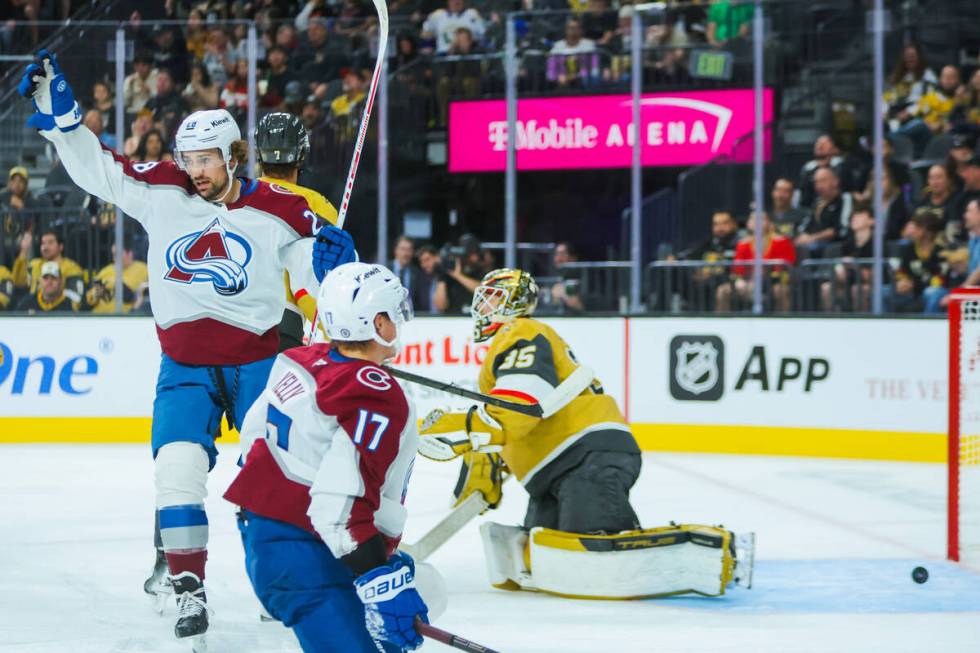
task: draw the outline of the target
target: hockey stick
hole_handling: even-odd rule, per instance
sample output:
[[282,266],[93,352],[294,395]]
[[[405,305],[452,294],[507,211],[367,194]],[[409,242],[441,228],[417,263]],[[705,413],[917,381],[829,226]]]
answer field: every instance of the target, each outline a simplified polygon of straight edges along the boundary
[[437,524],[427,532],[414,544],[401,543],[398,548],[407,553],[418,562],[424,561],[440,547],[474,518],[490,507],[481,492],[475,491],[468,496]]
[[420,618],[416,617],[415,626],[418,633],[423,636],[432,639],[457,649],[471,653],[500,653],[495,650],[476,643],[433,626],[424,622]]
[[534,417],[543,417],[543,412],[539,404],[520,404],[466,389],[451,382],[440,381],[388,366],[386,369],[395,377],[409,382],[443,391],[448,393]]
[[566,405],[588,387],[595,377],[591,369],[585,366],[580,366],[537,404],[521,404],[466,389],[453,383],[436,380],[399,369],[390,367],[385,368],[394,376],[400,379],[501,408],[539,418],[548,418]]
[[338,213],[336,226],[342,229],[345,222],[357,170],[366,136],[380,78],[383,70],[388,38],[388,10],[385,0],[373,0],[379,18],[379,35],[377,59],[368,93],[366,97],[364,110],[356,141],[348,174],[345,184],[342,198]]

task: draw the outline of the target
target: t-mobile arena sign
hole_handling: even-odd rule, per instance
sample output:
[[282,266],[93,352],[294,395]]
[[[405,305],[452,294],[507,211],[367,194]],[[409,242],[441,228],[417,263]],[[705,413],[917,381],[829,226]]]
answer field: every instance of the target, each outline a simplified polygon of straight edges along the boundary
[[[633,130],[632,121],[632,98],[628,94],[524,99],[519,100],[517,127],[517,166],[519,170],[572,169],[630,167],[632,159]],[[642,165],[647,166],[686,166],[702,164],[723,154],[734,162],[751,162],[753,155],[752,138],[741,138],[754,131],[754,92],[750,89],[644,94],[641,99]],[[502,171],[506,168],[507,128],[505,100],[452,102],[449,109],[449,151],[448,166],[450,172],[477,172]],[[772,120],[772,89],[764,89],[763,116],[766,123]],[[767,132],[764,148],[765,159],[769,160],[771,153],[770,137]]]

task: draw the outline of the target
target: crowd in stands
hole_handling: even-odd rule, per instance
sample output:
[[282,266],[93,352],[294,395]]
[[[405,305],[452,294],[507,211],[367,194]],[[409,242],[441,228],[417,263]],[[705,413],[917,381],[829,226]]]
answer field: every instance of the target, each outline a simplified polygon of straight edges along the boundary
[[[975,229],[969,217],[980,194],[980,71],[931,66],[917,46],[905,47],[886,82],[884,119],[889,135],[885,146],[884,215],[875,216],[872,207],[872,154],[866,145],[846,153],[830,133],[815,140],[812,157],[798,173],[774,181],[765,213],[726,211],[715,214],[707,241],[675,258],[706,261],[705,267],[678,273],[690,289],[690,308],[723,311],[745,309],[754,293],[752,270],[744,262],[754,258],[753,228],[763,231],[766,299],[775,310],[867,310],[871,267],[859,262],[871,256],[874,230],[883,230],[888,247],[887,308],[900,312],[941,312],[945,294],[980,268],[980,225]],[[256,3],[162,0],[164,22],[150,21],[135,11],[127,24],[134,51],[121,89],[114,89],[107,67],[81,92],[85,123],[107,147],[116,148],[116,92],[125,108],[122,150],[133,162],[170,160],[174,131],[188,112],[218,106],[228,109],[244,126],[248,107],[248,19],[257,27],[257,109],[295,112],[310,132],[312,149],[303,182],[340,183],[361,114],[377,43],[377,21],[367,0],[261,0]],[[74,310],[107,310],[111,297],[113,209],[74,192],[57,160],[41,194],[28,190],[28,169],[15,165],[0,196],[0,308],[67,306]],[[499,61],[485,55],[502,49],[505,14],[516,8],[511,0],[397,0],[388,4],[395,30],[389,67],[408,90],[409,101],[427,105],[427,127],[445,126],[449,98],[481,96],[502,79]],[[520,82],[526,89],[597,89],[628,80],[633,5],[628,0],[521,0],[518,9],[554,11],[547,15],[517,18],[516,28],[523,55]],[[743,48],[749,36],[754,5],[728,0],[668,4],[664,19],[644,24],[644,82],[678,85],[691,82],[686,59],[690,47]],[[465,238],[442,248],[401,238],[393,251],[395,268],[410,289],[418,312],[457,314],[467,306],[473,287],[495,260],[474,238]],[[556,246],[542,286],[542,303],[561,313],[617,309],[615,302],[590,288],[576,268],[560,269],[577,258],[572,242]],[[127,221],[123,302],[127,309],[146,311],[142,232]],[[800,261],[834,260],[809,279],[810,300],[790,293]],[[26,0],[13,16],[21,41],[33,38],[19,22],[52,10],[48,3]],[[77,207],[81,233],[64,220],[65,207]],[[9,34],[0,37],[0,48],[11,49]]]
[[[935,314],[944,312],[951,289],[980,281],[980,226],[980,156],[976,132],[960,123],[964,130],[949,142],[951,146],[944,159],[917,161],[916,165],[927,173],[924,183],[909,163],[895,156],[890,137],[884,147],[883,215],[874,213],[872,159],[843,154],[830,135],[822,135],[814,144],[813,159],[804,164],[797,179],[781,178],[774,181],[762,220],[767,300],[775,310],[865,311],[869,310],[874,233],[878,228],[884,231],[886,265],[884,299],[886,311]],[[750,307],[753,293],[751,268],[737,263],[754,259],[755,213],[748,218],[744,235],[740,235],[737,222],[730,211],[719,211],[712,218],[712,234],[704,243],[679,255],[681,259],[706,262],[699,269],[687,272],[681,283],[688,288],[692,309],[725,311]],[[793,284],[789,271],[800,261],[808,261],[808,267]],[[791,296],[790,287],[801,290],[797,297]]]

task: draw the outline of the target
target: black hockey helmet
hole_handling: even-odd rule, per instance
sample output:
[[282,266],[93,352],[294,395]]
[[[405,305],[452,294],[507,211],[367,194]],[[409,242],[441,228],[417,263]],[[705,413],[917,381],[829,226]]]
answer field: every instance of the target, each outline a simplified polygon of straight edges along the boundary
[[292,114],[283,112],[268,113],[260,119],[255,131],[255,145],[259,163],[282,165],[300,165],[305,159],[310,149],[308,133],[300,118]]

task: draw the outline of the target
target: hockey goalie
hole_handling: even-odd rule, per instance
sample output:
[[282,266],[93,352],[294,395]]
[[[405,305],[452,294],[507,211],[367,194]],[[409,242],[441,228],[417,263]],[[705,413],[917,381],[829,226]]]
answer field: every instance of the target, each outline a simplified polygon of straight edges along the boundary
[[510,401],[541,406],[543,415],[537,417],[482,403],[462,411],[434,410],[421,422],[420,454],[441,462],[462,457],[461,475],[454,491],[456,506],[479,492],[490,509],[500,504],[504,479],[512,473],[530,494],[523,527],[484,522],[481,533],[491,585],[502,589],[541,591],[568,597],[630,599],[691,593],[720,597],[734,583],[750,587],[754,537],[750,534],[740,537],[720,527],[684,523],[643,530],[629,501],[629,492],[641,472],[641,453],[619,407],[553,328],[532,318],[539,289],[529,273],[514,269],[498,269],[487,274],[474,294],[471,310],[475,323],[474,337],[477,342],[492,341],[479,374],[479,391]]

